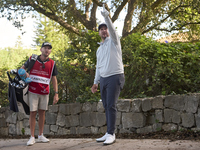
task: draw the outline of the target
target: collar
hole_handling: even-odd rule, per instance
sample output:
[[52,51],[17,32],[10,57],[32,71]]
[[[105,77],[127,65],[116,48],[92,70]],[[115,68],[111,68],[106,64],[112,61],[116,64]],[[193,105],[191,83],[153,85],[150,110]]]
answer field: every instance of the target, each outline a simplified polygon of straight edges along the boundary
[[41,55],[38,56],[38,61],[39,61],[43,63],[49,61],[49,58],[48,58],[44,61],[43,62],[40,58]]
[[110,37],[108,37],[103,41],[105,42],[97,42],[97,44],[102,45],[110,39]]

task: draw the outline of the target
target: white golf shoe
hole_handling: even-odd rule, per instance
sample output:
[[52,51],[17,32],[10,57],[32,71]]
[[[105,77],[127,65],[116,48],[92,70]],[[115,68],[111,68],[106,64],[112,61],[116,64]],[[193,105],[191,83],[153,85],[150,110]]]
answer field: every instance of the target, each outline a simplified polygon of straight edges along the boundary
[[109,145],[114,143],[116,140],[115,134],[111,135],[112,134],[107,134],[106,139],[103,144],[105,145]]
[[49,138],[48,140],[43,134],[40,136],[38,134],[38,141],[36,142],[40,142],[45,143],[49,142]]
[[35,137],[32,137],[32,135],[27,143],[27,146],[32,146],[35,142]]
[[104,142],[105,141],[107,136],[108,136],[108,133],[107,133],[102,137],[95,140],[98,142]]

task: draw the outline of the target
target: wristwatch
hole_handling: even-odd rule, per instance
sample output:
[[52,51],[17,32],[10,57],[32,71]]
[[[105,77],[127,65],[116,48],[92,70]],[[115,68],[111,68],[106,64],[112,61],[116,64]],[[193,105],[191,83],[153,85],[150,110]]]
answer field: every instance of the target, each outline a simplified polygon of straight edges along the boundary
[[55,94],[58,94],[58,91],[56,91]]

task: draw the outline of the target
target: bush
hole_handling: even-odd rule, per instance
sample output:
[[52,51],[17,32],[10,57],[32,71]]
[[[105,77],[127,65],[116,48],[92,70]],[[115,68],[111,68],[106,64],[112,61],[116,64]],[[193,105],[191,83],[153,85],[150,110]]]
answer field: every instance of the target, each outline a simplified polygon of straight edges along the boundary
[[122,97],[129,98],[148,96],[164,95],[173,94],[171,93],[181,94],[189,92],[198,92],[200,88],[199,79],[200,70],[198,65],[200,60],[199,57],[199,43],[195,44],[185,43],[164,43],[162,44],[147,38],[138,34],[133,34],[122,40],[123,58],[124,63],[125,67],[125,75],[126,79],[124,89],[121,94]]
[[[121,40],[125,75],[125,84],[120,96],[124,98],[149,97],[158,95],[181,94],[199,92],[200,86],[200,71],[199,67],[200,59],[199,57],[200,43],[193,44],[189,43],[159,43],[138,34],[133,34]],[[85,37],[74,39],[69,47],[64,51],[62,50],[52,56],[55,57],[57,67],[59,73],[57,77],[58,81],[60,103],[73,102],[99,101],[100,97],[100,91],[94,94],[91,92],[91,88],[95,75],[96,55],[96,51],[99,45],[96,43],[100,41],[98,33],[89,31]],[[0,105],[4,106],[4,105],[8,104],[7,96],[8,84],[8,79],[6,75],[6,70],[10,68],[4,68],[1,70],[0,79],[1,84],[0,91]],[[50,104],[52,104],[54,94],[53,87],[51,84],[50,89]],[[17,67],[22,64],[27,58],[19,63]]]
[[6,106],[10,105],[9,104],[8,95],[8,84],[9,82],[6,72],[8,69],[9,68],[0,68],[0,108]]
[[[100,38],[97,32],[93,32],[89,31],[88,34],[87,33],[85,37],[79,37],[72,40],[70,46],[63,52],[65,53],[57,54],[56,53],[56,57],[59,58],[56,63],[57,63],[58,71],[59,73],[57,77],[58,81],[59,91],[59,98],[60,98],[59,102],[63,103],[70,102],[74,102],[99,101],[100,97],[100,92],[93,94],[91,91],[91,87],[92,87],[95,75],[96,53],[96,51],[99,45],[96,43],[100,41]],[[55,92],[50,92],[53,93]],[[50,96],[51,97],[54,95]]]

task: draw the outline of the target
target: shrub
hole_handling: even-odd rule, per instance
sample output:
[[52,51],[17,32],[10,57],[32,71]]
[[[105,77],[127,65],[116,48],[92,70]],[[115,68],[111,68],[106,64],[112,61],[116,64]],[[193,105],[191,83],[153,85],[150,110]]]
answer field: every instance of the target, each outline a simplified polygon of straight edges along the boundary
[[122,97],[129,98],[139,97],[146,96],[167,95],[172,93],[181,94],[189,92],[198,92],[200,87],[199,81],[199,77],[200,71],[198,64],[199,64],[199,43],[195,44],[185,43],[164,43],[162,44],[147,38],[138,34],[133,34],[122,40],[123,58],[124,63],[125,67],[125,75],[126,79],[124,89],[121,94]]

